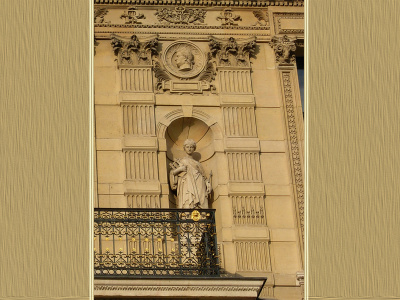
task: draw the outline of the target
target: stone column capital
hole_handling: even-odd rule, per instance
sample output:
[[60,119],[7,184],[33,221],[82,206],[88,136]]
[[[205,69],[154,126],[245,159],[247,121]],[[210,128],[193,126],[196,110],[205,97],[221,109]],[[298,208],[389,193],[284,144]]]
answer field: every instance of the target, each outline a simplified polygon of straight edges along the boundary
[[218,67],[235,67],[233,68],[242,67],[250,67],[250,56],[254,56],[256,48],[256,38],[255,36],[245,39],[238,39],[238,40],[233,37],[229,37],[228,39],[223,39],[211,36],[209,38],[209,46],[211,54],[216,57]]
[[295,55],[294,53],[296,49],[295,38],[289,37],[286,35],[282,36],[274,36],[271,40],[269,44],[274,49],[276,58],[276,62],[280,65],[294,65],[295,61]]
[[119,36],[115,34],[111,34],[111,43],[115,54],[118,58],[118,65],[152,65],[152,56],[158,55],[158,36],[156,35],[148,38],[144,40],[140,40],[136,35],[132,35],[130,38],[126,38]]

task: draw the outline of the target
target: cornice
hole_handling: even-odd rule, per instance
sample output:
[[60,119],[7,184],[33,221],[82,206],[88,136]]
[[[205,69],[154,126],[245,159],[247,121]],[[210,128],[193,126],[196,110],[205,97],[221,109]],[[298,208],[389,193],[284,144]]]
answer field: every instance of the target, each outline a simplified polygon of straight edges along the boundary
[[118,285],[119,286],[95,284],[94,289],[96,291],[147,291],[157,292],[164,291],[171,291],[198,292],[202,292],[206,291],[213,292],[227,292],[225,291],[234,292],[258,292],[259,288],[258,286],[254,287],[250,287],[242,286],[244,287],[226,286],[217,287],[207,286],[140,286]]
[[151,6],[170,5],[178,5],[201,6],[239,7],[256,7],[279,6],[291,6],[304,7],[304,0],[260,0],[256,1],[252,0],[191,0],[94,0],[94,4],[97,5],[105,4],[110,5],[147,5]]
[[98,23],[93,26],[97,27],[126,28],[165,28],[188,29],[218,29],[249,30],[268,30],[271,28],[268,26],[233,26],[229,25],[225,26],[217,25],[185,25],[187,24],[181,25],[175,25],[165,24],[167,25],[159,24],[148,25],[138,24],[116,24]]
[[165,296],[179,298],[183,297],[187,298],[188,294],[194,297],[227,297],[231,299],[244,298],[248,298],[255,299],[263,283],[265,278],[218,278],[198,279],[184,278],[180,279],[168,278],[167,280],[159,279],[147,279],[149,280],[141,279],[130,280],[94,279],[94,296],[130,296],[134,295],[137,297],[161,297]]

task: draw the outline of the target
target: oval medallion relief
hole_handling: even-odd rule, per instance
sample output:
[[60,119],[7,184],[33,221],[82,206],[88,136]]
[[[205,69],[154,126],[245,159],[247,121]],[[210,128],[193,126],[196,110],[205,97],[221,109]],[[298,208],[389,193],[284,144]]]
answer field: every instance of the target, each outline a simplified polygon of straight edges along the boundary
[[172,74],[178,77],[183,78],[190,78],[195,76],[199,74],[203,69],[205,65],[206,61],[205,56],[198,46],[193,43],[186,41],[176,41],[168,46],[165,51],[163,58],[166,69]]

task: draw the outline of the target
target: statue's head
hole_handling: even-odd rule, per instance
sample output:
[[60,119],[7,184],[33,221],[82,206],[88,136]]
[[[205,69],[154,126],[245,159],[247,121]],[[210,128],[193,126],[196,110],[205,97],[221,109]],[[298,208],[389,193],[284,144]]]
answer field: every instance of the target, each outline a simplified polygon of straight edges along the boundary
[[174,60],[176,65],[179,69],[184,71],[187,70],[191,70],[194,62],[194,56],[190,49],[189,49],[185,47],[180,49],[176,52]]
[[196,149],[196,142],[194,140],[190,139],[186,139],[183,144],[183,148],[186,153],[188,154],[192,154]]

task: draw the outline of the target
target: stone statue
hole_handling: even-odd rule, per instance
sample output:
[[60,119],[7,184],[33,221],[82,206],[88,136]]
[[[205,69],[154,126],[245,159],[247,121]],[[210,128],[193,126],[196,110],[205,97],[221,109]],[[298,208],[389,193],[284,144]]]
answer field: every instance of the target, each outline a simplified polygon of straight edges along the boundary
[[204,171],[200,163],[193,159],[192,155],[196,148],[196,144],[192,139],[187,139],[184,143],[183,148],[187,155],[186,157],[176,160],[172,163],[170,165],[172,169],[170,172],[170,182],[172,190],[177,190],[178,204],[178,208],[186,209],[197,208],[208,209],[208,196],[212,189],[210,181],[205,175]]
[[174,59],[174,61],[176,65],[179,70],[184,71],[192,70],[194,61],[194,56],[190,49],[186,48],[180,48],[176,53]]

